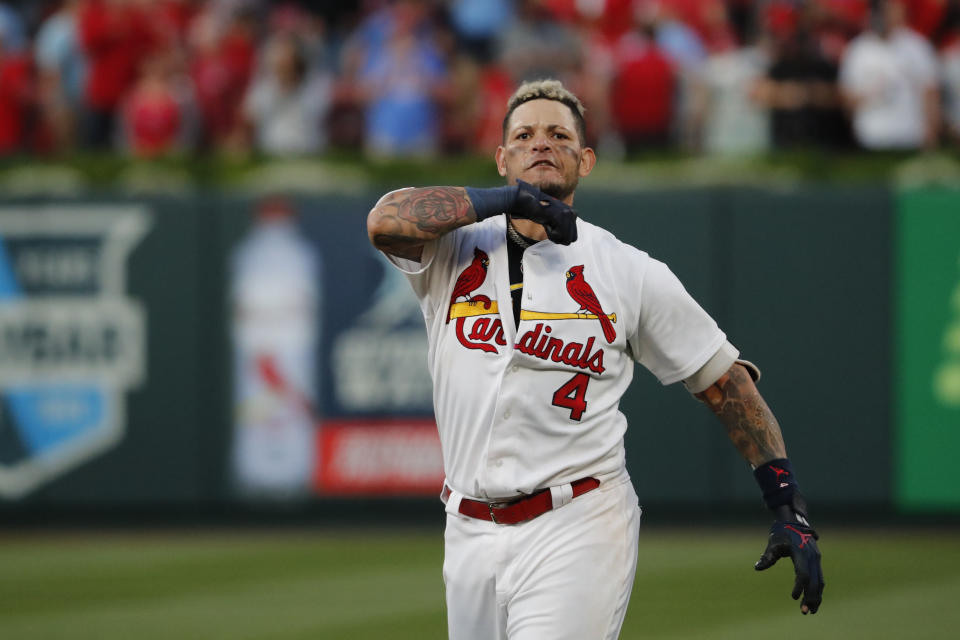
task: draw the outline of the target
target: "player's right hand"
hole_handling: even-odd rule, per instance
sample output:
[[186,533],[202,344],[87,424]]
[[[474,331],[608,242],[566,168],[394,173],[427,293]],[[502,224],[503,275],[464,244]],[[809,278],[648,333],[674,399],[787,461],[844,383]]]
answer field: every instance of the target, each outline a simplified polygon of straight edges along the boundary
[[786,522],[778,520],[772,525],[767,547],[760,559],[755,565],[756,570],[761,571],[773,566],[780,557],[792,557],[796,578],[792,596],[796,600],[802,596],[801,613],[816,613],[821,603],[824,584],[821,562],[821,555],[816,542],[820,537],[813,528],[797,522]]
[[574,209],[565,203],[551,196],[544,193],[536,187],[522,180],[517,180],[518,194],[509,213],[512,217],[528,219],[543,226],[549,239],[557,244],[568,245],[577,240],[577,228],[576,223],[577,215]]

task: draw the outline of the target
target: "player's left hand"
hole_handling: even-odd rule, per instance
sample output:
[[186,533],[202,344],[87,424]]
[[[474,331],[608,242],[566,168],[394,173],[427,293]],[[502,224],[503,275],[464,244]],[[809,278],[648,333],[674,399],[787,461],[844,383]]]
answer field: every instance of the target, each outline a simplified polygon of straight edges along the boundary
[[817,532],[811,527],[795,522],[786,522],[778,520],[772,525],[767,547],[760,559],[755,565],[756,570],[761,571],[773,566],[779,558],[791,556],[793,562],[796,576],[792,597],[796,600],[803,596],[800,609],[803,614],[816,613],[821,603],[824,582],[821,566],[821,554],[816,542],[819,538]]
[[568,245],[577,240],[577,228],[576,223],[577,215],[574,209],[565,203],[543,192],[536,187],[522,180],[517,180],[518,193],[513,205],[509,212],[513,217],[529,219],[543,226],[549,239],[554,243]]

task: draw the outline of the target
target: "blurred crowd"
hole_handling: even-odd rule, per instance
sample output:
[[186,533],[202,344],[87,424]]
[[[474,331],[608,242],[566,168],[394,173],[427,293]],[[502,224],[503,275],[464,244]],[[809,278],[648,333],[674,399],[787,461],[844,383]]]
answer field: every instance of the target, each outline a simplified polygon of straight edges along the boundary
[[588,109],[589,142],[612,155],[666,149],[709,154],[757,153],[776,148],[928,149],[960,142],[960,0],[356,0],[352,2],[272,2],[265,0],[43,0],[0,3],[0,155],[49,155],[78,150],[115,150],[139,157],[208,152],[280,156],[322,153],[331,148],[360,149],[374,157],[425,156],[454,153],[490,153],[500,141],[505,100],[522,80],[557,77],[580,96]]

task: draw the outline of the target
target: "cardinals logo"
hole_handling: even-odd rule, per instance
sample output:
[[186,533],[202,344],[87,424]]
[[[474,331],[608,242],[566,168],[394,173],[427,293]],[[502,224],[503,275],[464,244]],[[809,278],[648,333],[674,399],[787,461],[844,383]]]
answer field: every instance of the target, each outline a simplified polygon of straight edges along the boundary
[[472,304],[483,303],[486,309],[491,309],[491,300],[485,296],[476,296],[476,300],[470,295],[482,285],[486,277],[489,265],[489,259],[487,254],[478,248],[474,248],[474,260],[458,277],[451,295],[447,318],[448,324],[453,314],[454,306],[458,298],[464,297]]
[[520,320],[560,320],[575,319],[598,320],[607,343],[612,344],[616,338],[616,332],[613,325],[617,320],[616,313],[608,314],[604,311],[594,291],[588,282],[583,277],[584,265],[570,267],[565,273],[567,293],[581,306],[576,313],[562,313],[521,310]]
[[[485,281],[489,265],[489,258],[486,252],[475,247],[473,260],[458,277],[452,291],[446,320],[447,325],[456,318],[456,335],[461,344],[470,349],[477,349],[487,352],[496,353],[497,349],[491,342],[505,346],[502,322],[499,318],[494,319],[479,316],[496,316],[499,312],[497,302],[484,295],[473,295],[474,291],[481,287]],[[469,334],[464,331],[466,319],[477,317]],[[465,301],[457,302],[464,297]]]
[[584,265],[578,265],[570,268],[566,273],[566,288],[568,293],[580,306],[580,312],[584,312],[590,318],[596,318],[600,324],[606,341],[612,344],[616,337],[616,332],[611,321],[615,319],[615,315],[609,317],[603,310],[597,297],[589,283],[583,278]]
[[590,284],[583,277],[584,264],[571,267],[565,272],[567,293],[581,306],[576,313],[567,313],[545,312],[526,310],[521,310],[520,320],[560,320],[575,319],[598,320],[601,326],[604,337],[608,343],[612,344],[616,338],[616,332],[613,325],[617,320],[616,313],[607,314],[602,308],[600,303]]
[[[602,374],[605,369],[603,362],[605,352],[599,347],[594,348],[597,338],[590,336],[584,344],[572,341],[568,342],[551,335],[553,327],[546,322],[538,322],[532,329],[525,332],[515,344],[515,348],[522,353],[541,359],[561,363]],[[571,266],[565,275],[567,293],[580,305],[578,312],[547,312],[522,309],[520,316],[521,321],[528,320],[549,321],[564,320],[598,320],[606,342],[612,345],[617,335],[613,325],[617,319],[615,313],[607,314],[603,309],[595,293],[583,276],[584,265]]]

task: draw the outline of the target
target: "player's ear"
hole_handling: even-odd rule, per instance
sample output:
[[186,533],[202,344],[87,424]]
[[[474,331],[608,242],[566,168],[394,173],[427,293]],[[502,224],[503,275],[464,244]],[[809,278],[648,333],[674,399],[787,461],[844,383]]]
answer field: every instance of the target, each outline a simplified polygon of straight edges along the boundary
[[495,159],[497,166],[498,172],[500,176],[505,177],[506,175],[505,156],[505,152],[503,146],[498,146],[495,155]]
[[584,147],[581,152],[581,160],[579,168],[579,176],[582,177],[588,176],[596,164],[596,155],[593,149],[589,147]]

